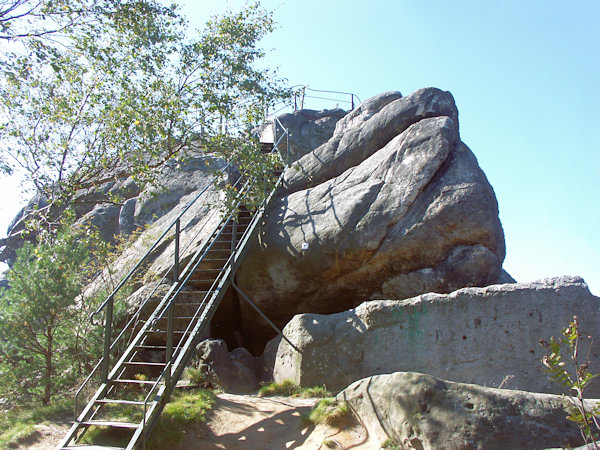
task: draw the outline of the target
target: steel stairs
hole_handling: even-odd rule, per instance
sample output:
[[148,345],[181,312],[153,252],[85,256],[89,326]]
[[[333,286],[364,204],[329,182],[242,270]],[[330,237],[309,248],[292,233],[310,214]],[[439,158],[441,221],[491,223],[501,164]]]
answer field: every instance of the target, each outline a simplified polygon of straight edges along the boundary
[[[103,357],[76,394],[74,423],[58,449],[86,449],[143,448],[164,407],[201,339],[206,336],[210,322],[244,257],[248,242],[255,238],[266,208],[283,177],[281,169],[275,173],[276,185],[256,210],[250,211],[244,207],[244,198],[251,192],[253,179],[239,180],[240,185],[234,211],[226,213],[180,271],[180,217],[173,223],[132,271],[143,267],[142,260],[148,256],[160,240],[174,236],[174,262],[170,276],[173,282],[167,294],[157,300],[151,293],[119,334],[113,327],[114,291],[95,314],[103,312],[105,317],[105,345]],[[85,433],[94,427],[104,427],[110,434],[122,436],[128,444],[124,447],[115,447],[107,443],[85,444]],[[87,396],[89,401],[79,414],[78,408],[79,397]],[[272,147],[279,153],[278,144],[283,136]],[[121,288],[123,281],[114,292]],[[98,387],[92,388],[94,381]]]

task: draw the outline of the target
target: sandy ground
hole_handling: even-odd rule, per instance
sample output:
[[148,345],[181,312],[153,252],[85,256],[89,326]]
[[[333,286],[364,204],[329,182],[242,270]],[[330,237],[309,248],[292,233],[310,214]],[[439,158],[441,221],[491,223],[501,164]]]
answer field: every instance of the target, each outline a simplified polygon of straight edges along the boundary
[[[251,450],[274,449],[308,449],[331,448],[379,449],[378,445],[369,441],[365,431],[357,424],[351,421],[342,431],[323,425],[306,427],[301,416],[308,413],[318,401],[317,399],[302,399],[282,397],[259,398],[255,396],[227,394],[219,394],[204,429],[191,430],[190,434],[181,443],[177,449],[246,449]],[[327,439],[332,447],[327,447],[323,444]]]
[[[302,399],[283,397],[260,398],[255,396],[227,394],[223,393],[218,395],[206,423],[190,428],[177,450],[241,449],[246,450],[297,449],[378,449],[379,445],[369,440],[366,431],[358,424],[350,420],[341,431],[325,425],[305,426],[301,415],[309,413],[312,407],[317,403],[319,399]],[[64,422],[43,424],[36,426],[36,434],[22,443],[19,449],[55,449],[68,430],[70,424]]]

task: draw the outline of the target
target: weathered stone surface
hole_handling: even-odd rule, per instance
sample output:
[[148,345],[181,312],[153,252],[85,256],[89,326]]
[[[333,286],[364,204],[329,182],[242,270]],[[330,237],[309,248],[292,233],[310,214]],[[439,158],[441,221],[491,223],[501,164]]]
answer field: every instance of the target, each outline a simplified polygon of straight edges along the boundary
[[[318,111],[304,109],[281,115],[278,118],[282,125],[289,130],[290,138],[290,148],[289,163],[296,161],[322,144],[328,141],[332,136],[339,120],[343,118],[347,112],[338,108],[337,109]],[[282,131],[278,126],[277,137],[281,135]],[[284,137],[282,148],[286,147],[286,142]]]
[[124,235],[128,235],[132,233],[135,228],[135,224],[134,220],[136,201],[137,203],[137,198],[131,198],[126,200],[120,210],[119,215],[119,229],[120,233]]
[[286,171],[284,182],[287,192],[294,192],[333,178],[341,174],[346,170],[357,165],[380,149],[410,126],[425,118],[446,116],[452,119],[458,128],[458,112],[451,94],[434,88],[426,88],[417,91],[406,97],[400,97],[401,93],[384,93],[366,101],[364,107],[359,107],[356,112],[340,122],[333,136],[330,140],[299,160]]
[[402,448],[428,449],[433,448],[458,449],[505,449],[510,448],[529,449],[555,447],[569,448],[582,443],[579,431],[575,424],[566,420],[563,400],[560,396],[519,391],[488,388],[476,385],[451,382],[420,373],[398,372],[392,374],[374,376],[355,382],[338,394],[337,399],[347,401],[366,426],[371,436],[376,436],[381,443],[390,437]]
[[152,223],[169,212],[179,203],[181,199],[189,194],[200,190],[212,184],[211,171],[222,169],[227,164],[224,160],[210,155],[192,158],[184,164],[169,162],[162,168],[160,177],[161,181],[160,186],[153,186],[141,192],[137,199],[135,208],[134,219],[136,226],[141,226]]
[[[332,315],[303,314],[295,316],[284,329],[284,333],[301,351],[300,356],[284,341],[279,343],[274,365],[274,380],[291,379],[305,386],[326,384],[330,390],[338,390],[354,381],[371,375],[403,371],[423,372],[448,380],[497,387],[508,377],[504,387],[535,392],[562,393],[561,388],[549,380],[540,361],[545,353],[538,341],[560,336],[560,329],[567,325],[574,315],[579,316],[583,335],[600,336],[600,299],[592,295],[584,281],[578,277],[558,277],[531,283],[495,285],[484,288],[464,288],[447,295],[427,294],[403,301],[382,300],[365,302],[355,309]],[[590,349],[591,373],[600,372],[600,345],[597,338]],[[589,396],[600,397],[600,385],[595,379],[589,387]]]
[[[406,298],[426,292],[450,292],[464,286],[484,286],[497,282],[505,252],[503,231],[499,220],[496,198],[474,155],[459,139],[457,114],[451,94],[434,89],[424,89],[401,99],[391,94],[366,105],[385,105],[377,112],[367,107],[355,115],[351,113],[338,123],[340,134],[299,161],[316,180],[337,175],[309,189],[298,190],[276,200],[270,207],[258,241],[248,254],[237,275],[238,285],[281,327],[296,313],[305,312],[329,313],[343,311],[371,298]],[[244,305],[244,318],[249,334],[264,339],[250,309]]]
[[227,346],[224,340],[210,339],[201,342],[196,348],[197,368],[207,374],[210,383],[222,387],[225,391],[237,393],[257,391],[259,385],[258,366],[257,359],[250,354],[245,348],[237,348],[228,353]]
[[102,203],[94,206],[92,210],[79,219],[78,222],[92,225],[98,229],[101,238],[106,242],[113,242],[120,231],[119,222],[119,214],[121,206],[109,203]]

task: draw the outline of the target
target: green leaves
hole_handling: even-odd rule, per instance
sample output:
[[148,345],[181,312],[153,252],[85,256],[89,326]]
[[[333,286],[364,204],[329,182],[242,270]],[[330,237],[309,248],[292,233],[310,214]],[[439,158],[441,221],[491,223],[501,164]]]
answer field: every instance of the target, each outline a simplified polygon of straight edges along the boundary
[[27,17],[10,19],[11,26],[28,26],[19,20],[45,17],[61,29],[50,34],[23,34],[10,40],[10,52],[1,57],[0,114],[2,167],[5,172],[17,168],[29,178],[31,190],[39,192],[51,204],[67,204],[77,198],[78,191],[100,185],[107,181],[132,176],[141,183],[157,183],[158,169],[169,159],[185,157],[193,138],[199,139],[202,151],[215,151],[209,145],[216,135],[236,142],[258,124],[270,104],[288,95],[278,79],[269,71],[255,68],[255,63],[263,56],[257,42],[274,28],[271,14],[254,4],[241,11],[213,18],[193,41],[186,37],[186,23],[176,6],[165,6],[154,0],[52,0],[44,0]]
[[[599,375],[589,373],[590,362],[588,355],[591,344],[591,337],[588,336],[589,346],[583,361],[580,354],[582,342],[582,336],[580,332],[578,318],[575,315],[567,327],[561,330],[562,338],[556,341],[552,336],[549,341],[541,340],[540,344],[551,353],[543,357],[542,362],[549,374],[550,379],[564,387],[573,397],[564,397],[567,414],[567,420],[576,422],[586,443],[595,442],[600,438],[600,427],[594,416],[600,415],[600,404],[590,407],[584,398],[584,392],[591,380]],[[563,351],[568,351],[568,358],[563,358]]]
[[94,230],[83,227],[68,226],[60,230],[38,234],[39,244],[28,242],[17,252],[17,258],[7,277],[11,287],[0,295],[0,373],[9,374],[0,387],[0,392],[3,396],[37,398],[47,404],[55,393],[70,385],[88,371],[91,362],[88,356],[99,343],[94,340],[95,332],[89,328],[88,315],[97,305],[97,299],[81,297],[81,292],[95,271],[90,250],[103,246]]

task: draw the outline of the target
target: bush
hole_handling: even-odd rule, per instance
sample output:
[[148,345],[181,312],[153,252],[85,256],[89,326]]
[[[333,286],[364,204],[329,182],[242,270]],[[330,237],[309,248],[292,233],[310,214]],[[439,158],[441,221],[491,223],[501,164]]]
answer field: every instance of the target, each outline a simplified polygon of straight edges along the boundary
[[350,416],[351,412],[349,405],[346,401],[339,402],[333,398],[325,398],[320,401],[305,419],[306,422],[313,425],[320,424],[325,424],[335,426],[339,426],[344,420]]
[[273,382],[268,384],[259,389],[258,394],[259,397],[275,396],[284,396],[306,398],[319,398],[332,396],[331,394],[324,386],[318,387],[309,387],[305,388],[290,380],[285,380],[279,383]]
[[[567,327],[560,331],[564,337],[556,341],[553,336],[549,341],[540,340],[540,344],[551,353],[545,356],[542,361],[551,379],[567,389],[568,393],[575,394],[574,396],[563,395],[567,412],[567,419],[577,424],[585,442],[599,449],[596,443],[600,438],[600,425],[597,419],[600,414],[600,403],[592,407],[587,403],[584,396],[586,388],[591,380],[599,375],[589,373],[590,362],[589,357],[589,350],[591,346],[591,337],[587,336],[589,344],[586,352],[584,348],[584,337],[580,334],[578,317],[574,316],[572,320]],[[563,359],[563,348],[568,352],[568,357]]]

